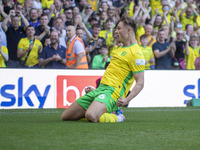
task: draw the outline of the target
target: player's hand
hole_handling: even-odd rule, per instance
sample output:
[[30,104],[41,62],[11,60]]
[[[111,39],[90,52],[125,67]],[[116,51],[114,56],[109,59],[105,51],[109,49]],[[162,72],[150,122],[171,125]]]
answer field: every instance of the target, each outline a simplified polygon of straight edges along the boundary
[[117,107],[121,107],[127,105],[125,99],[126,98],[120,97],[117,102],[116,105]]
[[54,57],[55,62],[56,61],[60,61],[62,59],[59,54],[55,54]]
[[188,43],[190,39],[190,36],[186,34],[185,33],[185,38]]
[[15,10],[10,10],[9,15],[10,16],[15,16],[16,15]]
[[85,88],[85,92],[86,94],[94,90],[94,88],[90,86],[89,86]]
[[50,11],[53,12],[55,12],[55,5],[53,3],[50,7]]
[[39,55],[42,51],[42,48],[40,44],[38,47],[38,53]]
[[155,14],[158,14],[159,9],[158,8],[155,10]]
[[34,43],[33,41],[31,44],[30,42],[29,49],[30,50],[32,50]]
[[102,39],[98,39],[97,41],[97,45],[99,46],[103,46],[102,45],[103,40]]
[[2,5],[0,5],[0,13],[2,13],[3,9],[4,9]]

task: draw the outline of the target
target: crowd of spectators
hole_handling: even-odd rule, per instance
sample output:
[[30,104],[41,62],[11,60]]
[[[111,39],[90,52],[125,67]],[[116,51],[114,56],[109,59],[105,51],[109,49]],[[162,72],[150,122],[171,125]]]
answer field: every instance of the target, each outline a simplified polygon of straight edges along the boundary
[[117,38],[115,32],[115,28],[119,19],[124,16],[132,17],[137,24],[136,36],[138,43],[142,50],[146,61],[146,69],[200,69],[200,0],[2,0],[2,4],[0,4],[0,67],[15,68],[41,68],[94,69],[104,69],[107,62],[108,63],[118,47],[123,46]]

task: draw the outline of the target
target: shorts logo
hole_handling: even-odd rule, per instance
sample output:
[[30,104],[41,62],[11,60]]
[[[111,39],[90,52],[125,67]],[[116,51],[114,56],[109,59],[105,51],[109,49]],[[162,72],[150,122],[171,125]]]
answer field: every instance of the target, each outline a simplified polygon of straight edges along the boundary
[[145,60],[143,59],[136,59],[135,62],[136,60],[136,65],[145,65]]
[[98,98],[103,99],[105,99],[106,94],[105,96],[105,94],[102,94],[98,96]]
[[121,53],[121,56],[124,56],[128,53],[125,51]]

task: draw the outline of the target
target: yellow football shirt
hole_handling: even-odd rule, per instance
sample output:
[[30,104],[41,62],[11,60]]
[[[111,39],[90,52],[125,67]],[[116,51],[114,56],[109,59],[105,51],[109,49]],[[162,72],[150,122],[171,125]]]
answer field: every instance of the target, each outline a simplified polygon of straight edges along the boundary
[[155,13],[155,11],[158,7],[159,11],[157,12],[162,13],[163,13],[161,2],[161,0],[152,0],[150,1],[151,11],[151,16],[153,17]]
[[[170,25],[171,21],[171,14],[170,13],[166,16],[167,18],[167,20]],[[162,25],[165,25],[166,23],[166,21],[164,19]],[[163,16],[163,15],[162,14],[162,16]],[[175,21],[175,20],[174,19],[174,21]]]
[[128,7],[129,10],[128,15],[129,17],[133,17],[134,8],[134,4],[135,3],[131,2]]
[[[148,42],[152,41],[151,40],[153,41],[149,44],[149,48],[150,46],[152,49],[152,45],[156,42],[156,39],[154,39],[152,40],[152,36],[150,34],[148,37]],[[138,45],[141,45],[140,37],[137,39]]]
[[197,26],[200,26],[200,15],[198,15],[196,20]]
[[184,31],[187,24],[192,24],[190,25],[194,26],[195,20],[194,21],[194,16],[189,17],[191,18],[186,18],[186,16],[184,13],[183,16],[181,19],[181,23],[183,26],[182,30],[183,29]]
[[25,0],[17,0],[17,2],[22,3],[20,4],[24,5]]
[[109,49],[108,56],[111,57],[113,56],[113,52],[114,53],[117,51],[118,47],[118,45],[115,45],[115,46]]
[[152,53],[152,48],[148,46],[145,47],[141,46],[140,47],[143,53],[145,59],[148,63],[145,65],[145,69],[150,69],[150,63],[149,62],[151,58],[154,58],[153,51]]
[[[39,46],[41,46],[41,50],[43,48],[42,45],[42,44],[39,40],[35,39],[33,47],[31,51],[25,64],[27,66],[33,66],[37,64],[38,64],[39,60],[39,56],[38,51]],[[18,49],[22,49],[24,51],[28,49],[30,44],[30,42],[28,38],[26,37],[27,38],[23,38],[19,41],[18,45]],[[24,61],[26,57],[27,54],[20,59],[23,61]]]
[[[6,67],[5,61],[2,55],[0,53],[0,67],[4,67],[2,68]],[[3,52],[3,53],[8,54],[8,51],[7,47],[3,46],[1,48]]]
[[145,34],[145,30],[143,26],[139,26],[137,29],[136,34],[136,39],[140,38],[141,35]]
[[195,69],[195,62],[196,58],[200,56],[199,51],[200,51],[200,47],[198,47],[195,49],[193,49],[193,48],[189,46],[189,55],[185,55],[186,65],[186,69]]
[[50,7],[54,2],[54,0],[43,0],[41,1],[42,3],[42,8],[50,8]]
[[91,4],[93,11],[96,11],[97,13],[98,9],[98,0],[87,0],[88,3]]
[[114,40],[113,36],[113,32],[108,32],[107,37],[107,39],[106,36],[107,30],[101,30],[99,34],[99,37],[104,37],[102,38],[106,39],[106,44],[108,48],[110,45],[111,44],[112,44]]
[[133,74],[136,73],[144,71],[145,67],[145,61],[144,56],[138,44],[135,43],[128,47],[121,47],[117,49],[115,53],[114,52],[110,62],[110,63],[105,72],[101,81],[101,84],[104,84],[112,87],[116,89],[115,90],[112,96],[113,99],[117,99],[122,96],[125,97],[128,93],[128,92],[132,85],[135,79],[134,80]]

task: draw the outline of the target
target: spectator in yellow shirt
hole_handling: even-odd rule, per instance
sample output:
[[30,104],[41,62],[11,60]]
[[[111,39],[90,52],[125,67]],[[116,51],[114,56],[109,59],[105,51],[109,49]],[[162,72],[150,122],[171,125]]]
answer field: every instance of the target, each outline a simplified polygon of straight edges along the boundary
[[196,22],[196,20],[199,15],[194,8],[190,5],[187,6],[189,7],[187,7],[181,11],[180,16],[180,20],[183,26],[183,28],[184,30],[187,24],[191,24],[193,27]]
[[196,35],[192,35],[191,37],[187,36],[185,37],[186,39],[186,45],[185,49],[184,53],[185,52],[186,68],[187,69],[193,69],[194,71],[195,67],[195,62],[196,58],[200,56],[200,47],[198,45],[198,39]]
[[42,51],[42,44],[39,40],[35,39],[35,28],[33,26],[29,25],[26,30],[27,37],[20,40],[18,45],[17,56],[21,61],[22,66],[26,68],[38,68],[39,56]]
[[[148,39],[148,43],[147,46],[152,47],[152,46],[156,41],[155,37],[152,36],[153,26],[150,24],[146,24],[145,27],[145,35],[146,35]],[[138,44],[141,45],[140,37],[136,40],[138,40]]]
[[[7,62],[9,58],[8,54],[8,50],[7,47],[0,45],[0,69],[2,67],[6,67],[6,62]],[[1,35],[0,37],[0,43],[1,41]]]
[[155,68],[154,64],[155,66],[155,61],[153,52],[151,47],[147,46],[148,42],[148,36],[146,35],[142,35],[140,38],[141,43],[140,47],[142,51],[145,58],[145,69],[153,69]]

